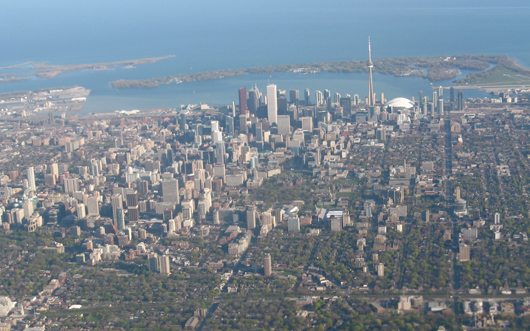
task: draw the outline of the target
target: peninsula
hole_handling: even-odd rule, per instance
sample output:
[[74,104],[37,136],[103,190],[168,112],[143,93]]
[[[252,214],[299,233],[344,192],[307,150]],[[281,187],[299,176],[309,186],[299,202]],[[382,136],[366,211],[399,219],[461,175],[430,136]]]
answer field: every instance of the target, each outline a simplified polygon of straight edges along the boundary
[[[137,65],[147,64],[152,63],[169,58],[175,57],[175,55],[168,55],[166,56],[123,61],[103,63],[67,65],[52,65],[41,62],[29,62],[17,65],[2,67],[0,69],[36,69],[28,73],[28,74],[37,76],[42,79],[51,79],[62,73],[83,70],[108,70],[112,67],[117,66],[123,66],[126,68],[131,68]],[[10,81],[21,80],[20,78],[11,79]],[[30,78],[22,78],[26,80]]]
[[[457,85],[465,85],[471,82],[476,83],[496,75],[500,72],[523,75],[530,80],[530,69],[518,65],[515,60],[505,55],[461,55],[457,56],[415,57],[379,59],[374,60],[374,69],[380,73],[398,76],[408,76],[423,77],[432,81],[438,81],[456,78],[461,70],[475,70],[480,72],[468,75],[465,80],[458,81]],[[240,69],[231,69],[176,75],[140,80],[119,80],[110,82],[115,89],[153,87],[173,83],[183,83],[202,80],[226,78],[248,74],[254,74],[280,72],[307,73],[314,73],[322,71],[347,73],[362,72],[367,72],[368,68],[367,61],[352,60],[339,62],[325,62],[302,64],[291,64]]]

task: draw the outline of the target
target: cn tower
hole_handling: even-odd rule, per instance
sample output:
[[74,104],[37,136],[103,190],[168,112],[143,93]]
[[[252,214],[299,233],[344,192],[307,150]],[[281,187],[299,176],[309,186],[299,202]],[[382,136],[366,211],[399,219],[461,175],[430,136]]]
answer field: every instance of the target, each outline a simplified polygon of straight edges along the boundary
[[371,57],[371,52],[370,37],[368,37],[368,42],[369,60],[368,64],[369,72],[369,82],[368,101],[368,106],[374,106],[375,102],[374,97],[373,82],[372,73],[373,69],[373,65]]

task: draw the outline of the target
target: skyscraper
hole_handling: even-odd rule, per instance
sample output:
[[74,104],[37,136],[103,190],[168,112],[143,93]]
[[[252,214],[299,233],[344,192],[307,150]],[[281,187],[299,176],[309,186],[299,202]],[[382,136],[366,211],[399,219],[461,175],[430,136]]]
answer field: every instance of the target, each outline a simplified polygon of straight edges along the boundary
[[344,117],[348,117],[351,116],[352,112],[352,101],[350,97],[343,97],[345,98],[340,98],[340,105],[342,108]]
[[277,89],[276,85],[272,84],[268,84],[270,85],[267,85],[267,111],[269,124],[277,123],[277,115],[278,111],[277,102]]
[[29,167],[27,170],[28,189],[32,191],[34,191],[36,190],[35,177],[34,173],[34,169],[33,167]]
[[248,105],[248,109],[252,114],[256,114],[258,106],[259,106],[259,97],[260,99],[259,91],[256,87],[255,89],[251,89],[249,92]]
[[118,230],[123,231],[125,228],[125,213],[123,208],[117,208],[116,211],[116,225],[118,229]]
[[278,115],[278,134],[285,135],[289,135],[290,133],[290,116],[288,115]]
[[464,107],[463,98],[463,92],[464,91],[460,90],[458,92],[458,109],[459,111],[463,111]]
[[290,103],[293,104],[298,104],[299,98],[299,91],[297,90],[292,89],[291,91],[290,89]]
[[248,113],[247,104],[247,94],[246,89],[247,88],[243,87],[239,89],[239,102],[240,114],[243,115],[247,114]]
[[373,81],[372,73],[373,69],[373,65],[371,57],[371,49],[370,38],[368,38],[369,58],[368,64],[369,72],[369,79],[368,98],[368,105],[370,106],[374,106],[375,102],[374,98]]
[[129,190],[126,195],[127,205],[129,207],[133,207],[138,206],[138,200],[139,202],[137,191],[135,190]]
[[304,91],[304,96],[305,104],[307,105],[311,105],[310,96],[310,91],[307,87]]
[[121,194],[117,193],[112,196],[111,201],[112,205],[113,215],[114,224],[117,224],[118,215],[117,213],[117,209],[119,208],[123,208],[123,198]]

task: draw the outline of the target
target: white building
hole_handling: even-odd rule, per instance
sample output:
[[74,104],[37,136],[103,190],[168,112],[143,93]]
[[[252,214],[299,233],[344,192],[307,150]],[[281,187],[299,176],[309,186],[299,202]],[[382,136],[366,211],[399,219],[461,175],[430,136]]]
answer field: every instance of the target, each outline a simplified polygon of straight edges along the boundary
[[270,84],[268,85],[267,86],[267,108],[268,120],[269,124],[277,123],[277,115],[278,111],[277,102],[277,88],[275,84]]

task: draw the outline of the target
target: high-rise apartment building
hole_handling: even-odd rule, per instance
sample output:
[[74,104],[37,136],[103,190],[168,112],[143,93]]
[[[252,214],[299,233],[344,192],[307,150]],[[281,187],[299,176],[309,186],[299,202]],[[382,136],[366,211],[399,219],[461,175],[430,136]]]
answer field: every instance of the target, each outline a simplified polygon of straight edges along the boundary
[[270,254],[265,254],[264,263],[264,276],[269,277],[267,276],[271,276],[272,272],[272,262]]
[[170,270],[170,260],[168,255],[163,255],[159,257],[159,270],[161,274],[168,275],[171,273]]

